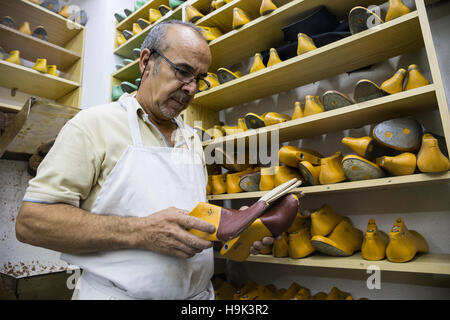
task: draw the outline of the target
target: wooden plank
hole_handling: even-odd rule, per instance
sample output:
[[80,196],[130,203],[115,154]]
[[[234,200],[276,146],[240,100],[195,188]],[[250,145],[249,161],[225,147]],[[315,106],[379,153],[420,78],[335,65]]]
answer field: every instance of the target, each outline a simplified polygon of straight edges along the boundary
[[[285,91],[339,74],[380,62],[403,53],[422,48],[423,44],[417,12],[413,12],[376,27],[335,42],[307,53],[297,56],[265,69],[242,77],[197,94],[193,103],[197,105],[219,110],[234,106]],[[334,61],[339,61],[338,65]]]
[[291,120],[286,122],[227,136],[213,140],[203,142],[204,147],[211,145],[219,145],[227,143],[234,140],[238,141],[244,139],[248,142],[250,138],[263,136],[264,138],[270,136],[274,131],[278,131],[279,139],[280,143],[336,131],[352,128],[358,128],[365,125],[379,122],[395,118],[434,110],[438,108],[434,86],[435,85],[431,84],[426,86],[368,101],[302,118]]
[[6,52],[10,52],[14,50],[19,50],[21,58],[31,61],[35,61],[39,58],[46,58],[49,65],[57,65],[58,70],[65,71],[68,67],[81,58],[80,54],[43,40],[37,38],[7,27],[3,25],[0,25],[0,45]]
[[[236,0],[212,13],[208,18],[196,23],[207,26],[217,24],[223,28],[226,34],[215,40],[210,43],[210,49],[214,58],[210,69],[213,73],[220,67],[228,67],[238,63],[252,56],[256,53],[278,46],[283,42],[284,34],[283,36],[282,28],[310,14],[312,10],[322,5],[326,6],[330,12],[334,14],[341,20],[347,17],[350,10],[356,6],[363,6],[376,5],[385,2],[381,0],[295,0],[280,6],[276,11],[269,15],[256,18],[238,30],[229,31],[230,27],[225,27],[231,24],[231,19],[232,8],[238,3],[246,3],[246,0]],[[279,6],[287,1],[279,1]],[[252,16],[257,16],[256,11]],[[257,0],[250,0],[254,2]]]
[[[276,258],[270,255],[251,255],[246,261],[250,262],[271,263],[289,265],[312,267],[337,268],[344,269],[367,270],[369,266],[375,266],[379,267],[381,271],[406,272],[450,275],[450,254],[435,254],[431,253],[425,254],[419,254],[412,260],[406,263],[395,263],[391,262],[386,259],[378,261],[371,261],[363,259],[360,252],[348,257],[333,257],[315,253],[308,257],[300,259],[284,258]],[[218,253],[215,252],[215,258],[226,259]]]
[[[137,23],[138,19],[142,18],[146,20],[149,20],[149,9],[154,9],[158,10],[158,7],[162,4],[167,5],[168,7],[169,3],[168,0],[153,0],[148,2],[137,11],[134,12],[124,20],[119,23],[117,23],[116,28],[116,30],[122,31],[127,30],[132,30],[133,23]],[[134,8],[130,8],[127,9],[133,10]],[[119,13],[124,14],[124,11]]]
[[[343,182],[334,184],[311,186],[302,187],[294,189],[292,192],[301,192],[305,194],[332,193],[354,191],[384,189],[394,187],[417,186],[432,183],[448,183],[450,179],[450,172],[444,172],[442,173],[423,173],[403,176],[389,177],[361,181]],[[259,191],[257,192],[244,192],[232,194],[210,195],[206,196],[208,200],[248,199],[253,198],[260,198],[268,192],[266,191]]]
[[63,47],[76,35],[85,28],[81,25],[73,22],[39,5],[32,3],[27,0],[16,0],[12,1],[4,0],[0,0],[0,17],[11,15],[14,19],[18,28],[26,21],[28,21],[33,29],[39,26],[44,26],[48,34],[49,42],[57,45]]
[[114,73],[113,73],[112,77],[119,79],[123,81],[126,81],[134,83],[137,78],[140,77],[139,58],[138,58],[131,63],[118,70]]
[[3,74],[0,78],[0,86],[11,89],[16,88],[21,91],[34,95],[54,100],[58,99],[77,88],[81,85],[80,84],[63,78],[41,73],[30,68],[10,63],[3,60],[0,63],[0,74]]
[[450,114],[445,93],[445,88],[444,88],[439,66],[436,52],[433,40],[425,5],[423,0],[417,0],[416,3],[422,32],[431,73],[435,85],[437,98],[439,106],[440,117],[441,119],[448,150],[450,150]]

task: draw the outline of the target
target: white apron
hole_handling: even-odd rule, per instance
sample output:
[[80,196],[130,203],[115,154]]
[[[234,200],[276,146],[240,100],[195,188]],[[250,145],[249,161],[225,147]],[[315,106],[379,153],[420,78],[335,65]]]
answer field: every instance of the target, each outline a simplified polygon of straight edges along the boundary
[[[125,95],[119,101],[127,111],[133,145],[128,147],[106,180],[92,209],[92,213],[109,215],[143,217],[172,206],[190,211],[200,202],[206,201],[206,187],[203,167],[199,155],[192,151],[186,136],[182,131],[188,149],[163,147],[144,147],[138,124],[137,107],[130,95]],[[60,258],[84,269],[79,286],[78,299],[214,299],[214,293],[210,279],[213,274],[213,252],[211,247],[189,259],[182,259],[148,251],[135,249],[100,252],[92,254],[75,255],[63,254]],[[176,120],[178,127],[182,128],[181,124]]]

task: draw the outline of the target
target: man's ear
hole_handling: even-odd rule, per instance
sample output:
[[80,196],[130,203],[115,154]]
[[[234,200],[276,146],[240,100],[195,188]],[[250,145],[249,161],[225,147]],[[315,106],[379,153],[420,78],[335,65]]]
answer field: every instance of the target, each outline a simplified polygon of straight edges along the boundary
[[139,66],[141,74],[145,73],[144,72],[144,70],[146,71],[150,68],[151,70],[151,51],[147,48],[146,48],[142,50],[140,56]]

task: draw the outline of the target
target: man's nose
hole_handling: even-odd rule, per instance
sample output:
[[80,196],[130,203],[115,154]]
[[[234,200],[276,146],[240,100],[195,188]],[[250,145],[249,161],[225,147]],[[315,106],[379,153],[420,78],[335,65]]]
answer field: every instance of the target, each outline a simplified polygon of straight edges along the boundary
[[188,83],[185,83],[182,88],[182,89],[186,94],[190,96],[194,96],[197,91],[198,87],[198,85],[196,81],[194,80]]

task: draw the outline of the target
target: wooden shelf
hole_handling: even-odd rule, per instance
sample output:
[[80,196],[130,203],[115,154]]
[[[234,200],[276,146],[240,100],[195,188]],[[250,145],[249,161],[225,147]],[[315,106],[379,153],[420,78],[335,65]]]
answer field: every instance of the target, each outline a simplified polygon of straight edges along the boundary
[[77,108],[50,103],[30,98],[25,104],[23,108],[18,112],[13,121],[8,127],[5,132],[0,138],[0,158],[5,151],[18,154],[33,154],[41,144],[55,138],[65,123],[81,110]]
[[[235,0],[230,3],[214,11],[210,14],[197,22],[198,25],[211,26],[217,25],[225,34],[210,43],[210,47],[213,59],[210,71],[215,72],[220,67],[228,67],[238,63],[252,56],[256,53],[278,46],[283,42],[284,36],[282,28],[294,22],[307,15],[313,10],[321,5],[325,5],[329,11],[336,15],[338,19],[343,19],[347,17],[351,9],[356,6],[363,6],[376,5],[385,2],[381,0],[294,0],[289,2],[285,0],[275,1],[278,6],[276,11],[266,16],[259,17],[259,7],[261,1],[255,0]],[[232,18],[232,9],[235,7],[241,7],[245,10],[243,6],[248,10],[254,11],[253,17],[258,17],[242,27],[238,30],[231,30]]]
[[0,44],[6,52],[10,52],[14,50],[20,50],[20,57],[30,61],[34,61],[38,58],[46,58],[49,65],[57,65],[58,70],[65,71],[78,60],[81,58],[81,55],[67,49],[51,43],[23,33],[17,30],[9,28],[3,25],[0,25]]
[[[121,56],[126,58],[133,59],[132,50],[135,48],[140,48],[142,43],[145,39],[151,29],[159,23],[168,20],[181,20],[182,16],[182,9],[183,5],[181,5],[174,10],[168,13],[160,19],[154,23],[143,30],[143,31],[129,39],[129,40],[120,46],[115,49],[114,54]],[[116,31],[116,34],[121,31]]]
[[306,117],[288,121],[286,122],[257,129],[252,129],[241,133],[230,135],[220,138],[203,142],[204,147],[211,145],[221,145],[234,140],[244,140],[248,141],[253,137],[259,137],[270,138],[272,132],[278,131],[279,139],[280,143],[341,130],[360,127],[366,125],[412,114],[430,111],[438,109],[438,105],[434,85],[430,85],[368,101]]
[[[137,23],[137,20],[141,18],[146,19],[144,20],[149,20],[149,10],[150,8],[157,9],[162,4],[169,6],[169,1],[167,0],[152,0],[148,2],[137,11],[134,12],[124,20],[119,23],[117,23],[116,28],[116,30],[122,31],[127,30],[132,30],[133,23]],[[131,8],[129,9],[133,9],[135,8]]]
[[[335,42],[307,53],[297,56],[265,69],[242,77],[197,94],[192,104],[201,107],[205,107],[217,111],[285,91],[339,74],[380,62],[403,53],[418,49],[424,46],[417,12],[412,12],[401,17],[379,26]],[[339,64],[333,63],[339,60]]]
[[134,82],[140,75],[139,63],[139,59],[136,59],[136,60],[120,69],[115,72],[111,77],[116,78],[122,81],[126,81],[134,83]]
[[19,90],[33,95],[37,95],[44,98],[55,100],[61,98],[72,91],[80,87],[80,84],[63,78],[41,73],[30,68],[10,63],[3,60],[0,63],[0,86],[11,89],[15,88]]
[[[450,171],[440,173],[422,173],[404,176],[388,177],[376,179],[358,181],[344,182],[334,184],[311,186],[302,187],[294,189],[292,192],[301,192],[306,195],[307,194],[331,193],[340,192],[356,191],[382,189],[394,187],[404,187],[422,185],[433,183],[444,183],[450,181]],[[259,191],[257,192],[244,192],[231,194],[211,195],[207,195],[207,200],[217,200],[240,199],[260,198],[268,192],[266,191]]]
[[[417,255],[413,260],[405,263],[395,263],[391,262],[386,259],[378,261],[370,261],[363,259],[360,252],[348,257],[333,257],[315,253],[308,257],[300,259],[284,258],[276,258],[270,255],[252,255],[245,261],[249,262],[272,263],[286,265],[290,265],[310,267],[336,268],[343,269],[366,270],[370,266],[378,266],[381,271],[403,272],[422,273],[450,275],[450,254],[434,254],[430,253]],[[215,258],[226,259],[217,252],[214,253]]]
[[33,29],[39,26],[44,26],[48,34],[49,42],[64,48],[76,35],[85,28],[81,25],[71,21],[39,5],[30,2],[26,0],[16,0],[12,1],[2,1],[2,5],[0,7],[0,16],[11,16],[15,21],[18,28],[23,22],[28,21]]

